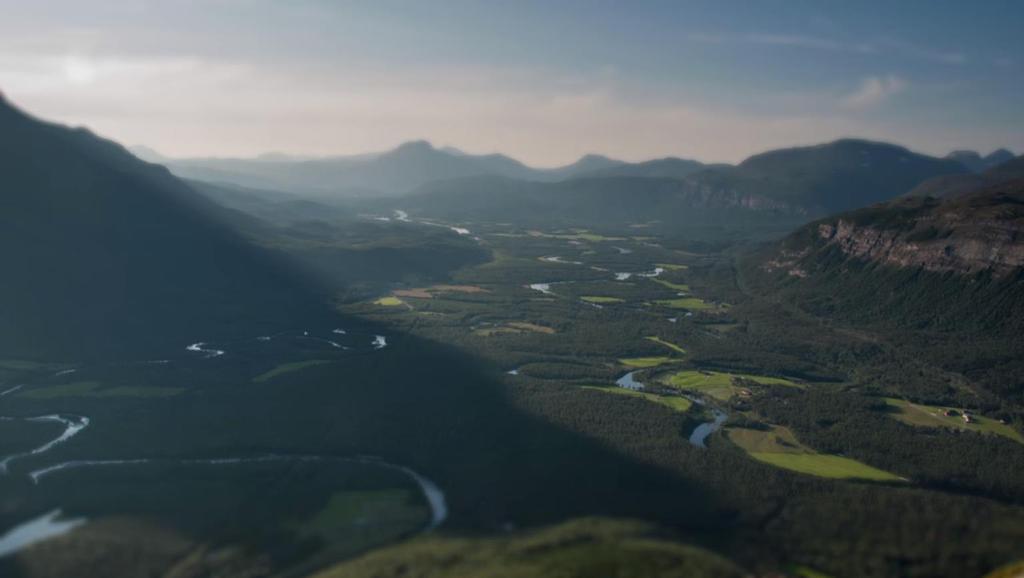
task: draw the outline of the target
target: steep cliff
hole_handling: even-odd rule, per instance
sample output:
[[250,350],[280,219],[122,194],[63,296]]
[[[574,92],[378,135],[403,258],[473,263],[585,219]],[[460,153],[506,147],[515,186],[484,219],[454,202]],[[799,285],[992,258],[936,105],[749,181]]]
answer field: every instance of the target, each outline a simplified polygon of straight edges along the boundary
[[906,198],[829,218],[810,225],[785,241],[774,256],[763,264],[765,271],[785,269],[795,276],[808,276],[810,272],[837,265],[834,250],[842,257],[904,269],[915,268],[931,272],[964,275],[985,273],[997,278],[1011,276],[1024,267],[1024,180],[1013,180],[986,187],[971,193],[943,200],[931,198]]

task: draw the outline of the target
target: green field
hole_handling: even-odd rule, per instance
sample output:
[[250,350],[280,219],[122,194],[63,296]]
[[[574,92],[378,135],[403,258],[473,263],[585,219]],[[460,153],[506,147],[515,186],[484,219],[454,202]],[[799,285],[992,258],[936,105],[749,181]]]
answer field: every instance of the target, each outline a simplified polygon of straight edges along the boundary
[[[943,427],[989,434],[999,435],[1020,443],[1024,443],[1024,436],[1019,432],[1009,425],[1001,423],[993,419],[971,413],[972,423],[967,423],[959,416],[947,416],[943,415],[948,408],[918,404],[894,398],[884,398],[886,404],[897,409],[898,413],[893,414],[893,417],[909,425],[925,427]],[[963,410],[956,409],[959,415]]]
[[676,309],[683,309],[691,311],[704,311],[714,309],[715,306],[706,302],[701,299],[692,297],[664,300],[656,300],[654,304]]
[[95,381],[82,381],[71,383],[30,389],[19,393],[17,397],[40,400],[47,400],[68,397],[126,397],[145,398],[168,397],[177,395],[185,391],[185,388],[175,387],[153,386],[118,386],[102,389],[100,383]]
[[664,269],[673,271],[678,270],[685,270],[689,268],[687,265],[667,263],[656,263],[656,266]]
[[377,299],[373,303],[377,305],[388,307],[392,307],[405,305],[405,302],[398,298],[393,296],[388,296]]
[[652,279],[657,283],[671,289],[678,291],[689,292],[690,288],[689,285],[685,284],[676,283],[661,279]]
[[329,360],[306,360],[296,362],[284,363],[254,378],[252,382],[261,383],[266,382],[281,375],[306,369],[315,366],[331,363]]
[[584,389],[600,391],[606,393],[635,397],[659,404],[679,412],[687,412],[692,406],[692,402],[684,397],[674,396],[663,396],[641,391],[636,391],[620,387],[604,386],[580,386]]
[[696,391],[723,401],[731,398],[742,390],[742,381],[748,381],[763,385],[779,385],[799,387],[797,383],[781,378],[738,373],[729,373],[709,371],[683,370],[672,374],[661,379],[662,383],[674,388]]
[[633,368],[649,368],[671,363],[679,362],[679,360],[666,356],[659,356],[655,357],[621,358],[618,361],[623,365]]
[[602,304],[608,304],[621,303],[625,301],[624,299],[616,297],[602,296],[594,296],[588,295],[586,296],[581,296],[580,299],[584,301],[589,303]]
[[754,459],[787,470],[820,477],[842,479],[861,479],[877,481],[901,481],[899,477],[849,458],[834,455],[820,454],[799,442],[788,428],[773,426],[767,430],[759,430],[740,428],[728,428],[728,438]]
[[750,457],[780,468],[811,475],[828,478],[847,479],[861,479],[877,481],[900,481],[899,477],[848,458],[832,455],[810,454],[769,453],[750,453]]
[[571,233],[546,233],[536,230],[532,230],[528,231],[528,236],[533,237],[570,240],[576,240],[592,242],[613,241],[620,241],[627,240],[623,237],[611,237],[593,233],[582,229],[576,230]]
[[646,339],[664,346],[684,356],[687,352],[681,347],[673,343],[663,340],[656,336],[648,336],[644,338]]

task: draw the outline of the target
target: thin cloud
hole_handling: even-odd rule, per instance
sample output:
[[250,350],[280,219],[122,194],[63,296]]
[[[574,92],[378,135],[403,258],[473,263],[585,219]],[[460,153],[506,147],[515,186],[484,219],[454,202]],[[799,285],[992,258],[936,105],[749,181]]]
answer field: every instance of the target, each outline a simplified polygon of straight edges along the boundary
[[786,34],[751,34],[739,35],[696,33],[687,36],[692,42],[723,45],[732,44],[763,46],[790,47],[836,52],[863,54],[893,53],[920,60],[924,60],[951,65],[959,65],[968,62],[967,56],[960,52],[938,50],[903,41],[889,40],[880,40],[869,42],[847,42],[821,37]]
[[883,77],[874,76],[863,79],[860,86],[853,92],[841,98],[840,107],[846,110],[861,110],[873,107],[906,90],[908,83],[894,74]]
[[966,55],[961,52],[938,50],[902,41],[892,40],[879,41],[881,46],[891,49],[893,51],[918,59],[952,65],[959,65],[967,63],[968,59]]
[[876,48],[870,44],[864,43],[849,44],[822,38],[796,35],[763,34],[746,35],[745,40],[752,44],[779,46],[788,46],[846,52],[853,52],[866,54],[875,52]]

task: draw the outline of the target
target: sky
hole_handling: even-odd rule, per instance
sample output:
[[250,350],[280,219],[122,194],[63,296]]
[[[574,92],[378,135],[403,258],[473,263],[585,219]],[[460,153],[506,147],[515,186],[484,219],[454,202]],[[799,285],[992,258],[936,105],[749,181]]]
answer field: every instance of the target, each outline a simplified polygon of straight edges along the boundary
[[0,93],[36,116],[87,127],[127,145],[144,145],[170,156],[249,156],[275,151],[306,155],[344,155],[389,149],[406,140],[421,139],[475,153],[503,152],[537,166],[556,166],[593,152],[631,161],[668,156],[734,163],[758,151],[854,136],[894,142],[938,156],[959,148],[1024,150],[1024,2],[781,0],[740,1],[634,0],[433,0],[274,0],[0,0]]

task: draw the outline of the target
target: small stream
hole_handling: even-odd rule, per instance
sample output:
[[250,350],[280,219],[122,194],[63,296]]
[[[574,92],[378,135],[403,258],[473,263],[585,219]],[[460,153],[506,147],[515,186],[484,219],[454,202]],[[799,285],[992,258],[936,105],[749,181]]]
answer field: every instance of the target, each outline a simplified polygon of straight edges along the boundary
[[710,435],[719,430],[724,423],[728,418],[728,413],[715,407],[710,406],[702,399],[688,396],[688,399],[700,405],[707,407],[711,410],[713,417],[712,421],[703,423],[697,426],[693,431],[689,437],[689,442],[693,445],[703,449],[707,449],[706,440]]
[[192,352],[203,353],[205,358],[212,358],[221,356],[225,354],[225,351],[211,348],[205,348],[206,342],[197,342],[187,346],[185,350]]
[[[711,410],[713,417],[712,421],[708,422],[702,423],[695,427],[688,439],[691,444],[702,449],[707,449],[706,440],[710,435],[719,430],[724,423],[728,418],[728,413],[715,407],[708,406],[706,402],[699,398],[687,396],[688,399],[700,405],[707,407]],[[636,370],[627,373],[615,381],[616,386],[634,391],[641,391],[645,389],[645,384],[635,379],[635,374],[640,370]]]
[[551,290],[551,283],[535,283],[528,285],[529,289],[540,292],[546,295],[555,295]]
[[644,389],[644,383],[634,380],[634,375],[637,371],[631,371],[618,379],[615,383],[619,387],[635,391],[639,391]]
[[17,385],[0,392],[0,397],[2,397],[16,392],[25,386],[23,385]]

